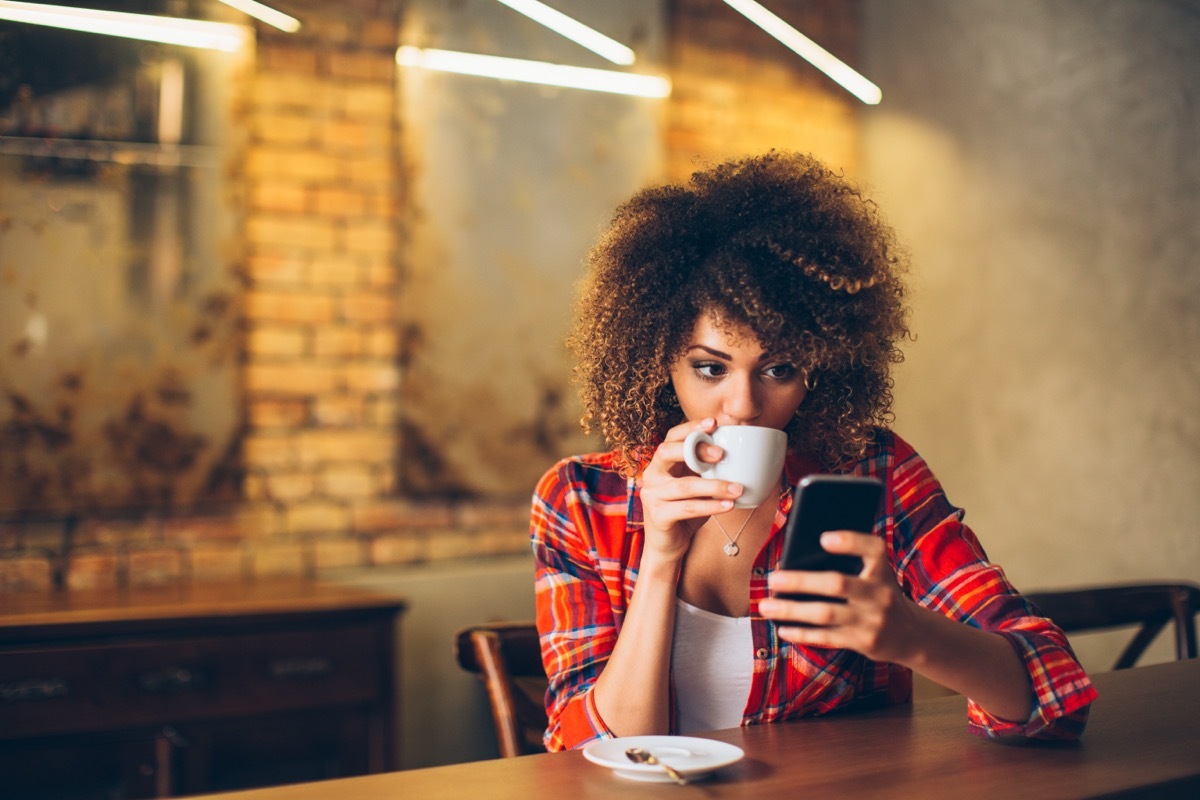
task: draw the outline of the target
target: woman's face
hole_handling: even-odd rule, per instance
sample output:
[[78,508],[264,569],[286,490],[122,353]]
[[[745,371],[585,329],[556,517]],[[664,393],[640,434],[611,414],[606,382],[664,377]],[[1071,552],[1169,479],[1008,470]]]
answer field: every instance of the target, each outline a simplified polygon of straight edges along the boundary
[[807,393],[803,374],[791,363],[765,352],[750,330],[734,326],[728,333],[720,328],[711,314],[705,313],[699,317],[684,351],[671,368],[671,380],[684,415],[689,421],[712,417],[721,425],[753,425],[784,429]]

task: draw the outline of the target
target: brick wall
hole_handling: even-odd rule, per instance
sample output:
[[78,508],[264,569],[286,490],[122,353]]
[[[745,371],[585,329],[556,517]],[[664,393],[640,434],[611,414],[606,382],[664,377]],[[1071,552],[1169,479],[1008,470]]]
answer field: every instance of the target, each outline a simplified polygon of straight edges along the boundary
[[[306,22],[299,34],[287,35],[261,25],[240,115],[246,152],[236,174],[237,194],[244,206],[243,503],[201,515],[0,525],[0,590],[120,586],[311,574],[338,567],[384,565],[526,551],[527,503],[415,502],[396,496],[398,344],[402,320],[397,319],[404,183],[399,152],[394,53],[403,0],[297,0],[285,6]],[[675,89],[665,115],[669,177],[683,177],[699,163],[775,147],[811,151],[853,173],[858,166],[856,101],[719,0],[669,0],[670,71]],[[776,0],[770,7],[836,54],[853,63],[858,24],[854,4],[840,0]]]
[[[854,174],[860,165],[858,114],[861,103],[783,45],[720,0],[670,0],[670,66],[673,89],[668,108],[666,140],[670,178],[684,178],[699,164],[732,156],[763,152],[772,148],[807,151]],[[858,66],[858,3],[851,0],[771,0],[764,5],[850,66]]]
[[395,4],[312,4],[304,13],[305,24],[298,35],[261,32],[258,43],[257,68],[245,120],[249,136],[245,174],[246,200],[245,390],[247,429],[244,450],[246,500],[269,510],[252,552],[254,571],[300,572],[359,563],[370,557],[371,542],[359,538],[365,507],[391,494],[395,480],[395,391],[399,382],[395,337],[397,214],[395,63],[398,10]]

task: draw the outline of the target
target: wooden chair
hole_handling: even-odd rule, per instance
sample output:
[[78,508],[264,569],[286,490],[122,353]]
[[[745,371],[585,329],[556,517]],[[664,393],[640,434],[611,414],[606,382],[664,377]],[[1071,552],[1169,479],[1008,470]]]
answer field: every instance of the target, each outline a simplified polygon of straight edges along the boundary
[[544,702],[548,682],[543,668],[537,631],[533,622],[494,622],[469,626],[459,631],[455,638],[456,659],[460,667],[479,676],[486,688],[492,713],[500,755],[506,757],[545,752],[542,736],[548,725]]
[[1162,629],[1170,622],[1174,623],[1176,660],[1197,658],[1196,616],[1200,609],[1200,585],[1177,583],[1101,586],[1054,591],[1033,592],[1024,594],[1040,611],[1069,633],[1139,626],[1135,635],[1118,658],[1113,669],[1118,670],[1132,668]]

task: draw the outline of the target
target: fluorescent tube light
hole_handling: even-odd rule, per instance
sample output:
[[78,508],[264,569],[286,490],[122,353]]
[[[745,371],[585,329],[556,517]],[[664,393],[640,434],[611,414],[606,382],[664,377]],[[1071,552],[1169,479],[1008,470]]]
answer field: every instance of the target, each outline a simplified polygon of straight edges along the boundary
[[483,77],[656,98],[668,97],[671,89],[670,81],[663,77],[625,73],[608,70],[585,68],[542,62],[482,55],[462,52],[402,46],[397,50],[396,60],[399,65]]
[[254,0],[218,0],[221,2],[263,22],[286,32],[296,32],[302,26],[299,20]]
[[237,25],[188,19],[60,6],[0,0],[0,19],[66,29],[198,48],[213,49],[231,52],[238,50],[244,44],[245,30]]
[[616,64],[629,65],[635,62],[634,52],[626,46],[537,0],[497,0],[505,5]]
[[883,96],[880,88],[754,0],[725,0],[726,3],[785,45],[867,104],[878,104]]

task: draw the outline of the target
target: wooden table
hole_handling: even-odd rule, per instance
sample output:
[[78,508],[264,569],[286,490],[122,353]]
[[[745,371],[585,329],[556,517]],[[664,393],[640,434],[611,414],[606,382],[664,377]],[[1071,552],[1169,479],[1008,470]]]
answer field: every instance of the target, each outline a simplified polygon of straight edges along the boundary
[[747,758],[709,779],[686,786],[643,783],[623,779],[571,752],[495,760],[221,795],[222,800],[395,800],[399,798],[486,798],[490,800],[545,798],[635,798],[692,797],[749,799],[811,798],[821,800],[864,797],[909,798],[992,798],[1177,797],[1200,798],[1200,661],[1188,661],[1093,676],[1100,693],[1083,740],[1071,743],[987,740],[967,732],[964,699],[953,695],[873,712],[719,731],[709,736],[742,746]]

